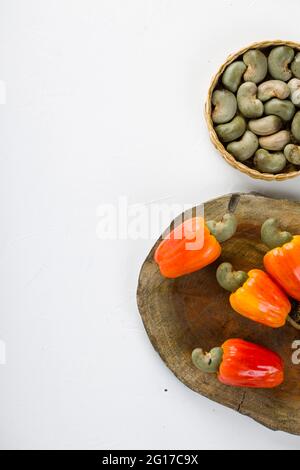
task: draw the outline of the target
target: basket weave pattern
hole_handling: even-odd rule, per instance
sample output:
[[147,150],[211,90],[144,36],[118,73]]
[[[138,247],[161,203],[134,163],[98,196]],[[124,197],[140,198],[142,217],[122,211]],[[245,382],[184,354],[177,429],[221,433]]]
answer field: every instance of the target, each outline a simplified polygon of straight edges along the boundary
[[241,56],[250,49],[264,49],[270,47],[281,45],[286,45],[291,47],[300,51],[300,44],[290,41],[274,40],[272,41],[266,41],[253,43],[253,44],[238,51],[237,53],[230,55],[214,77],[209,88],[207,101],[205,107],[205,116],[209,131],[211,141],[222,156],[231,166],[255,179],[260,179],[268,181],[283,181],[300,175],[300,170],[291,172],[276,174],[277,175],[262,173],[254,169],[248,167],[234,158],[226,149],[217,136],[212,119],[212,106],[211,101],[213,92],[225,70],[230,64]]

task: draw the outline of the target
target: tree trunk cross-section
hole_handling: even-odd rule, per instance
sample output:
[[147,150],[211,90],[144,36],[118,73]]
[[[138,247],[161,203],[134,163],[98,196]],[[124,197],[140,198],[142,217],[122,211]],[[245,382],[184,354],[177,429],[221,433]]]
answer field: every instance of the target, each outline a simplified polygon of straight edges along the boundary
[[[155,245],[142,266],[139,281],[137,297],[139,310],[147,333],[154,347],[170,370],[187,386],[200,394],[252,418],[273,430],[280,430],[300,435],[300,365],[293,364],[292,359],[293,350],[292,345],[295,340],[300,340],[300,333],[288,324],[284,328],[274,329],[260,325],[240,316],[231,309],[229,302],[229,293],[218,286],[215,276],[217,266],[224,261],[230,261],[236,269],[248,271],[253,268],[263,268],[263,257],[267,249],[260,239],[260,227],[266,218],[275,217],[280,219],[283,227],[295,234],[300,234],[300,203],[286,200],[278,200],[252,194],[241,194],[235,211],[239,224],[238,231],[232,239],[224,243],[221,258],[213,264],[198,272],[173,280],[163,278],[153,259],[154,252],[160,240]],[[194,367],[191,361],[191,353],[194,348],[201,347],[207,350],[220,345],[229,338],[241,338],[265,346],[280,354],[285,363],[285,381],[282,386],[272,390],[235,388],[222,385],[214,375],[206,375]],[[231,194],[205,203],[205,220],[221,218],[226,211]]]

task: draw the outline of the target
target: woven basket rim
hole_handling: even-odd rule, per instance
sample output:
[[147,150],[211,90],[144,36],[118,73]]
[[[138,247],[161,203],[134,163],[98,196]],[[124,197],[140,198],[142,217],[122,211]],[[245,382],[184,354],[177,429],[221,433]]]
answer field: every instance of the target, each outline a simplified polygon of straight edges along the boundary
[[300,170],[287,173],[280,173],[275,175],[266,173],[262,173],[257,170],[248,167],[242,163],[237,161],[226,149],[216,134],[211,115],[212,110],[211,101],[213,92],[226,68],[234,61],[250,49],[263,49],[274,46],[283,45],[289,46],[300,51],[300,43],[284,40],[269,40],[267,41],[263,41],[255,42],[247,46],[242,48],[234,54],[230,54],[213,78],[210,84],[207,100],[205,106],[205,117],[209,132],[210,138],[214,146],[222,156],[228,164],[243,173],[253,178],[268,181],[282,181],[293,178],[300,175]]

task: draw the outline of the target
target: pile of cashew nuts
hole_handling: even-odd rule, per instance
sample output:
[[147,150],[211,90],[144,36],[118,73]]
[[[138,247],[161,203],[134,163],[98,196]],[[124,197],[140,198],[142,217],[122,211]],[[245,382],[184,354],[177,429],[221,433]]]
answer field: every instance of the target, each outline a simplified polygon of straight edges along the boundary
[[264,173],[277,174],[286,171],[300,170],[300,53],[288,46],[276,46],[267,52],[256,49],[247,51],[242,57],[229,65],[224,72],[217,87],[212,96],[212,118],[219,140],[226,146],[227,150],[237,160]]

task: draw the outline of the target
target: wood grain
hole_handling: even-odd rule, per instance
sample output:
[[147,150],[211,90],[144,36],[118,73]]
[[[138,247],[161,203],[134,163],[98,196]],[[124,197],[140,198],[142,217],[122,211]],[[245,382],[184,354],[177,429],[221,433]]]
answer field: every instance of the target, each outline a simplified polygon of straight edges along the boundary
[[[153,254],[159,240],[150,252],[141,269],[137,295],[138,306],[142,319],[151,342],[165,363],[182,382],[196,392],[252,418],[270,428],[300,435],[300,365],[292,365],[292,342],[300,338],[300,332],[288,325],[277,330],[260,325],[240,316],[231,309],[228,300],[228,293],[219,287],[215,279],[215,272],[219,263],[226,260],[232,262],[237,269],[249,270],[254,267],[262,268],[262,258],[267,249],[260,240],[260,226],[267,217],[279,217],[284,227],[294,233],[300,233],[300,203],[286,200],[277,200],[253,194],[242,194],[236,209],[239,225],[236,235],[224,244],[221,258],[214,264],[198,272],[173,280],[169,280],[162,277],[157,266],[153,260]],[[215,346],[220,346],[226,339],[239,337],[265,346],[279,353],[284,360],[286,378],[283,385],[273,390],[257,390],[233,388],[222,385],[215,376],[205,375],[195,368],[191,362],[191,352],[197,346],[208,350]],[[226,210],[231,194],[205,203],[205,219],[221,218]]]

